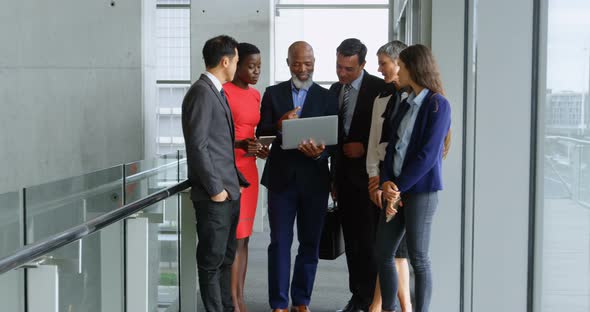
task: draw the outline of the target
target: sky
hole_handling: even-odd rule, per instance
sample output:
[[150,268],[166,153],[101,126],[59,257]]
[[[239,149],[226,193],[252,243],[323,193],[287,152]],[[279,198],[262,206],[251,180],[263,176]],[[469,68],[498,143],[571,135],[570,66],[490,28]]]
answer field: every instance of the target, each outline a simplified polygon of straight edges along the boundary
[[547,49],[547,88],[553,90],[553,92],[568,91],[587,92],[589,87],[590,65],[590,0],[549,0],[548,7]]

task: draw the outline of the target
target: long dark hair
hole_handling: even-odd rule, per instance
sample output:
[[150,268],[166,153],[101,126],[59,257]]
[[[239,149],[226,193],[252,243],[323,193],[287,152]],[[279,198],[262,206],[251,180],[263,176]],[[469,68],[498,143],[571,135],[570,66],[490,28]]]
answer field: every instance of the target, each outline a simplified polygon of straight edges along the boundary
[[[400,53],[399,57],[406,67],[413,82],[432,91],[433,94],[438,93],[444,96],[444,91],[438,67],[433,55],[429,48],[421,44],[417,44],[408,47]],[[449,129],[444,141],[443,152],[443,158],[446,158],[451,144],[451,130]]]

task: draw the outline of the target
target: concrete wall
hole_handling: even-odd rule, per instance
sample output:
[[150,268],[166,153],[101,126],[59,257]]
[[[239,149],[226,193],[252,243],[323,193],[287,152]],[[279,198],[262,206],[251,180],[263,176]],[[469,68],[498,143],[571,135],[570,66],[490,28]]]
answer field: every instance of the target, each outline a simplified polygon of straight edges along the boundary
[[0,37],[2,41],[0,52],[0,173],[0,193],[21,187],[67,177],[142,158],[143,150],[141,51],[141,1],[116,1],[113,7],[110,0],[92,1],[65,0],[58,2],[30,0],[4,2],[0,14]]
[[[0,193],[20,188],[81,174],[129,161],[141,159],[143,155],[141,31],[141,1],[117,1],[111,6],[111,0],[89,1],[66,0],[57,2],[36,0],[22,1],[4,1],[0,13],[0,129]],[[22,311],[22,272],[4,274],[0,280],[0,300],[8,311]],[[16,208],[2,206],[3,210]]]
[[196,81],[205,68],[202,56],[202,48],[206,40],[217,35],[225,34],[233,37],[239,42],[248,42],[257,46],[261,50],[262,66],[260,80],[255,87],[262,93],[269,84],[272,70],[271,64],[273,61],[270,54],[271,48],[271,14],[275,13],[270,11],[272,1],[266,0],[235,1],[229,0],[210,1],[206,0],[193,0],[191,6],[191,80]]

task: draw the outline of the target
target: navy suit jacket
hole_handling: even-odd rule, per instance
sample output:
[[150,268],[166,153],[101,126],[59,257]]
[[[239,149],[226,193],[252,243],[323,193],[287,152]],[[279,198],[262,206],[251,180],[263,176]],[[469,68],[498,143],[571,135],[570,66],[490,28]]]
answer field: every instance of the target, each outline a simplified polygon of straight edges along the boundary
[[[403,163],[400,175],[395,177],[393,171],[393,150],[398,138],[396,133],[400,123],[392,125],[393,131],[384,162],[382,181],[390,180],[394,182],[402,193],[409,193],[430,192],[442,190],[442,157],[444,141],[451,125],[451,111],[449,102],[440,94],[429,91],[419,110]],[[401,117],[393,119],[401,121]]]
[[[326,150],[318,160],[311,159],[297,149],[285,150],[281,149],[282,137],[277,128],[277,123],[283,115],[294,108],[292,93],[291,80],[267,88],[263,96],[261,106],[261,118],[256,132],[257,136],[263,136],[276,135],[277,137],[273,144],[262,175],[261,183],[272,191],[281,191],[291,186],[295,186],[302,190],[330,191],[330,173],[328,163],[328,158],[334,147],[326,147]],[[309,89],[301,113],[300,118],[325,116],[338,114],[337,98],[329,91],[314,83]]]
[[[368,183],[368,175],[366,171],[366,151],[368,146],[374,100],[386,87],[385,82],[381,79],[372,75],[365,71],[358,95],[348,135],[345,137],[342,121],[339,122],[339,145],[336,154],[335,179],[340,182],[351,183],[362,189],[367,189]],[[342,145],[349,142],[361,142],[365,150],[365,155],[359,158],[349,158],[343,155]],[[339,95],[343,86],[341,83],[334,83],[330,89],[336,96]]]

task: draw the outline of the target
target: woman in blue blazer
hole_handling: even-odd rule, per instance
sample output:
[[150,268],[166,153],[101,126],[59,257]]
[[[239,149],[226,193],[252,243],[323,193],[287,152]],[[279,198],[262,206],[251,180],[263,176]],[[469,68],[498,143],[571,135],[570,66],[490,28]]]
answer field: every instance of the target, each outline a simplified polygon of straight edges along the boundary
[[450,105],[444,96],[439,71],[431,51],[423,45],[413,45],[402,51],[399,56],[399,79],[400,87],[409,87],[412,91],[408,98],[402,102],[391,123],[391,134],[384,161],[384,168],[381,179],[383,192],[383,199],[388,203],[382,211],[377,232],[377,249],[379,265],[379,276],[382,292],[382,311],[393,311],[398,278],[394,263],[394,255],[405,232],[410,261],[415,272],[415,312],[428,312],[432,290],[432,279],[429,249],[432,221],[438,202],[437,192],[442,190],[441,163],[448,150],[450,142]]

